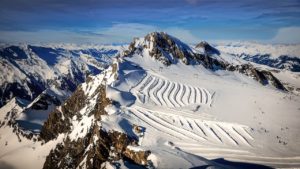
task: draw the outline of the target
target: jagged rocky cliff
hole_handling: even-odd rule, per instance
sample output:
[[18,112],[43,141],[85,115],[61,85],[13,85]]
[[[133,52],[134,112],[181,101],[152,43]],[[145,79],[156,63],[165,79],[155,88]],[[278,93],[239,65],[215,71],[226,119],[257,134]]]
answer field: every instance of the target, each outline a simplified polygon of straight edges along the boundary
[[117,77],[116,63],[107,70],[101,74],[93,77],[90,77],[87,82],[79,86],[70,98],[61,106],[51,113],[48,119],[45,123],[40,134],[41,139],[47,142],[58,137],[60,133],[66,136],[63,142],[57,145],[55,149],[51,151],[46,160],[43,168],[105,168],[105,162],[111,162],[121,160],[127,161],[134,164],[144,166],[149,165],[147,158],[151,152],[146,150],[144,151],[134,151],[128,148],[128,146],[137,146],[138,138],[113,130],[106,130],[102,129],[101,116],[108,114],[104,107],[111,105],[118,105],[114,101],[107,98],[106,93],[107,84],[109,85],[115,81]]

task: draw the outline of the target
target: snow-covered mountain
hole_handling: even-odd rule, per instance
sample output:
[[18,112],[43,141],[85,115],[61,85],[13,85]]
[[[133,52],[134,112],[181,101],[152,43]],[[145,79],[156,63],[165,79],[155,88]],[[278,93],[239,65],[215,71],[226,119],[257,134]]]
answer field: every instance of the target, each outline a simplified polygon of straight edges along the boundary
[[0,50],[0,66],[1,70],[0,81],[0,107],[5,104],[12,105],[16,105],[11,109],[3,108],[0,114],[7,114],[4,121],[14,128],[16,133],[31,138],[35,134],[39,133],[45,120],[47,119],[50,112],[51,112],[68,98],[78,85],[85,81],[89,75],[95,75],[100,73],[111,64],[112,58],[119,54],[122,48],[121,46],[104,46],[86,45],[54,44],[41,45],[37,46],[21,44],[22,45],[8,45],[2,44]]
[[57,45],[56,46],[52,45],[36,46],[23,44],[18,46],[14,45],[6,45],[2,44],[0,50],[0,107],[14,97],[18,97],[30,101],[34,100],[36,97],[46,89],[52,86],[64,90],[73,91],[76,89],[77,85],[85,81],[87,75],[91,74],[94,75],[99,73],[111,63],[111,57],[115,56],[120,52],[120,47],[110,46],[87,46]]
[[295,44],[286,45],[282,44],[263,44],[251,42],[234,42],[228,43],[222,42],[224,43],[218,43],[214,46],[221,51],[243,59],[252,62],[269,66],[275,68],[289,70],[296,72],[300,72],[300,44],[295,45]]
[[[13,118],[17,121],[29,121],[36,124],[40,124],[39,119],[34,113],[22,113],[26,116],[13,116],[0,114],[2,119],[0,131],[1,135],[0,144],[1,149],[0,164],[17,168],[151,168],[258,168],[281,167],[299,167],[300,163],[299,108],[300,96],[291,91],[289,87],[299,85],[299,77],[297,72],[285,71],[283,75],[280,70],[249,62],[215,48],[203,41],[194,47],[188,45],[165,33],[152,32],[142,38],[136,38],[121,55],[114,58],[111,65],[95,76],[89,76],[85,82],[78,86],[74,93],[62,104],[52,111],[40,130],[40,134],[27,138],[20,134],[16,135],[13,130],[23,131],[11,127],[9,120]],[[1,113],[10,109],[17,112],[36,107],[43,109],[45,105],[49,106],[55,105],[56,100],[53,93],[60,93],[54,88],[42,96],[31,104],[26,104],[20,99],[14,99],[0,109]],[[26,155],[27,160],[22,161],[18,160]]]

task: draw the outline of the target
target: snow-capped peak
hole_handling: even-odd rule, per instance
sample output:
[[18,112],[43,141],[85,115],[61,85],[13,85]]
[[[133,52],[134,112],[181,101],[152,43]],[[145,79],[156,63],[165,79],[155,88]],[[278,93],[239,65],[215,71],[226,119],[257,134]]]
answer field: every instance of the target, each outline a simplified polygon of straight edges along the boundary
[[163,64],[168,65],[172,64],[173,63],[177,63],[179,59],[180,60],[185,64],[189,64],[194,58],[192,49],[189,46],[182,42],[178,39],[164,32],[153,32],[148,34],[143,38],[135,38],[133,42],[129,45],[129,50],[124,53],[127,54],[133,54],[138,53],[136,54],[144,53],[162,62]]

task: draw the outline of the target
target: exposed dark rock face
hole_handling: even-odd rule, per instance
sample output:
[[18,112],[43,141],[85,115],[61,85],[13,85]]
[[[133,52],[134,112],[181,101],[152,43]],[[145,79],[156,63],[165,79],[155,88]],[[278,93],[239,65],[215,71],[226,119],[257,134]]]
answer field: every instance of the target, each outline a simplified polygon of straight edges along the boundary
[[79,117],[76,118],[80,118],[80,115],[78,112],[80,110],[85,106],[86,101],[86,97],[80,85],[70,98],[66,100],[66,101],[61,107],[61,112],[59,109],[55,109],[49,116],[47,121],[45,122],[43,126],[40,135],[43,140],[48,141],[57,137],[59,135],[58,134],[67,132],[70,130],[71,122],[72,117],[75,115],[79,116]]
[[220,61],[205,54],[197,54],[199,53],[195,54],[195,56],[197,60],[198,63],[203,65],[205,68],[213,70],[221,69],[225,69],[226,67],[230,65],[231,64],[225,63],[227,62]]
[[263,70],[261,72],[266,79],[267,79],[269,83],[270,85],[270,83],[278,89],[284,90],[287,91],[287,90],[281,82],[269,71]]
[[[47,157],[43,168],[47,169],[58,168],[74,168],[79,167],[80,164],[86,156],[94,160],[86,160],[88,166],[93,164],[96,168],[100,168],[102,163],[108,158],[110,149],[109,145],[108,134],[100,130],[91,129],[91,131],[83,138],[77,139],[76,141],[72,141],[68,138],[62,143],[57,145],[55,149],[51,151]],[[96,140],[97,144],[93,145],[92,143],[95,141],[93,135],[99,136],[99,140]],[[85,154],[85,150],[88,148],[89,149],[88,154]],[[91,144],[92,147],[87,148]]]
[[[106,131],[101,128],[101,115],[106,115],[105,107],[113,102],[106,97],[106,80],[104,79],[92,93],[87,94],[85,90],[89,91],[90,87],[96,85],[91,77],[84,88],[83,86],[78,87],[74,94],[59,108],[50,114],[48,121],[45,123],[40,136],[43,140],[48,141],[57,137],[61,133],[65,133],[65,137],[62,143],[58,144],[55,149],[51,151],[47,157],[43,168],[86,168],[90,169],[95,168],[102,168],[104,162],[109,162],[113,163],[121,159],[138,165],[145,166],[148,164],[147,158],[150,154],[150,151],[132,151],[127,148],[129,145],[136,146],[138,141],[136,137],[130,137],[126,134],[115,131]],[[93,116],[91,126],[89,124],[87,133],[80,137],[75,138],[69,135],[74,127],[72,122],[75,120],[81,120],[84,116]],[[89,112],[83,114],[82,110],[88,105]],[[117,70],[119,65],[113,65],[113,75]],[[97,102],[93,105],[90,101]]]
[[143,165],[147,165],[147,158],[150,154],[150,151],[143,151],[135,152],[127,149],[126,147],[134,142],[134,140],[130,138],[125,134],[114,131],[112,132],[106,132],[102,130],[98,125],[94,125],[89,132],[84,138],[72,141],[68,138],[62,144],[58,144],[54,150],[51,150],[50,154],[48,155],[44,164],[44,169],[63,168],[80,168],[84,166],[88,169],[97,168],[101,168],[101,164],[107,161],[114,161],[122,159],[127,159],[137,164]]
[[57,109],[55,109],[49,116],[47,121],[44,124],[41,131],[40,136],[41,138],[47,142],[48,141],[57,137],[60,133],[64,133],[69,131],[70,130],[71,122],[67,119],[63,118],[62,112]]
[[57,98],[53,96],[46,94],[41,94],[39,100],[33,104],[31,108],[37,110],[47,110],[49,105],[53,103],[54,105],[59,106],[61,103],[61,101]]
[[124,156],[128,159],[133,161],[134,163],[142,165],[148,165],[148,161],[147,158],[151,153],[151,151],[147,150],[149,151],[134,151],[127,148],[126,149],[123,153]]
[[89,115],[94,115],[96,119],[97,120],[101,120],[101,115],[106,115],[107,113],[104,109],[106,106],[112,103],[107,97],[106,99],[106,92],[105,87],[104,85],[100,85],[97,89],[95,93],[97,93],[98,94],[96,104],[92,111],[91,111]]
[[210,54],[215,54],[220,55],[220,52],[215,48],[211,46],[208,42],[204,41],[203,41],[199,43],[194,47],[197,48],[203,48],[205,53],[205,54],[209,55]]
[[145,41],[148,41],[142,47],[137,45],[137,40],[134,40],[129,46],[129,51],[125,52],[125,54],[131,54],[137,51],[141,52],[144,48],[149,49],[149,55],[162,62],[163,64],[168,65],[173,64],[171,63],[176,63],[178,59],[182,61],[183,63],[188,64],[194,60],[194,56],[190,47],[183,43],[179,40],[163,32],[157,33],[159,32],[154,32],[145,36]]
[[268,85],[268,84],[272,85],[278,89],[285,91],[287,91],[287,90],[281,82],[269,71],[264,70],[260,70],[254,67],[253,65],[249,64],[244,64],[240,65],[234,65],[236,66],[231,65],[227,65],[225,68],[226,70],[231,71],[237,71],[240,73],[244,74],[253,78],[257,81],[263,85]]
[[280,56],[276,58],[274,58],[269,54],[261,54],[251,55],[243,53],[241,54],[231,54],[237,57],[239,57],[245,60],[260,64],[266,65],[272,67],[280,69],[284,69],[289,70],[295,72],[300,72],[300,58],[291,56],[283,55]]
[[[79,112],[84,106],[88,104],[88,100],[84,93],[80,85],[78,88],[69,99],[67,99],[65,103],[61,106],[61,110],[57,109],[50,114],[48,119],[44,124],[44,125],[40,134],[41,138],[45,140],[46,141],[48,141],[55,138],[61,133],[65,133],[69,131],[70,130],[71,122],[71,121],[74,115],[78,118],[76,119],[82,119],[81,115],[82,116]],[[98,94],[96,104],[92,111],[89,114],[89,116],[94,115],[97,120],[101,120],[101,115],[107,114],[104,109],[107,105],[111,103],[111,101],[110,100],[106,98],[106,94],[105,87],[104,85],[100,85],[96,90],[94,94]]]
[[[106,98],[106,90],[105,85],[100,84],[96,90],[92,95],[86,96],[80,86],[75,92],[61,107],[61,111],[57,110],[51,113],[48,120],[44,125],[43,129],[40,136],[43,140],[48,141],[57,137],[61,133],[65,133],[66,136],[63,142],[57,145],[55,149],[51,151],[47,157],[43,168],[47,169],[58,168],[86,168],[90,169],[95,168],[101,168],[103,163],[117,161],[121,159],[143,166],[147,165],[147,158],[150,154],[150,151],[140,151],[136,152],[128,149],[127,145],[136,145],[136,138],[132,138],[125,134],[115,131],[105,131],[100,127],[98,122],[101,122],[101,115],[107,114],[104,108],[113,102]],[[89,128],[89,130],[85,136],[77,138],[73,140],[68,135],[73,127],[72,124],[73,116],[77,116],[77,119],[81,119],[82,114],[78,113],[82,108],[89,104],[89,98],[95,98],[96,95],[96,104],[86,116],[94,116],[94,120]],[[93,83],[92,79],[89,83]]]

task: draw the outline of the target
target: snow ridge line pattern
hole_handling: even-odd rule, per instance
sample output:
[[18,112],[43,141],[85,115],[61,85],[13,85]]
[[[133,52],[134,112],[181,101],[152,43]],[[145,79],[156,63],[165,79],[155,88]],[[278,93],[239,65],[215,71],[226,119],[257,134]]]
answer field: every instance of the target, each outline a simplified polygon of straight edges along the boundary
[[230,147],[236,147],[253,148],[250,140],[253,140],[253,137],[248,133],[249,127],[244,125],[229,123],[213,121],[203,121],[203,120],[187,118],[182,116],[171,116],[162,114],[158,112],[139,107],[134,107],[129,109],[131,113],[142,121],[162,132],[183,140],[192,140],[199,143],[199,145],[210,145]]
[[152,100],[156,105],[170,107],[174,108],[175,107],[181,107],[191,105],[193,104],[206,105],[210,106],[212,102],[212,95],[207,89],[203,88],[195,87],[184,84],[173,82],[150,75],[146,75],[136,87],[138,92],[143,95]]

